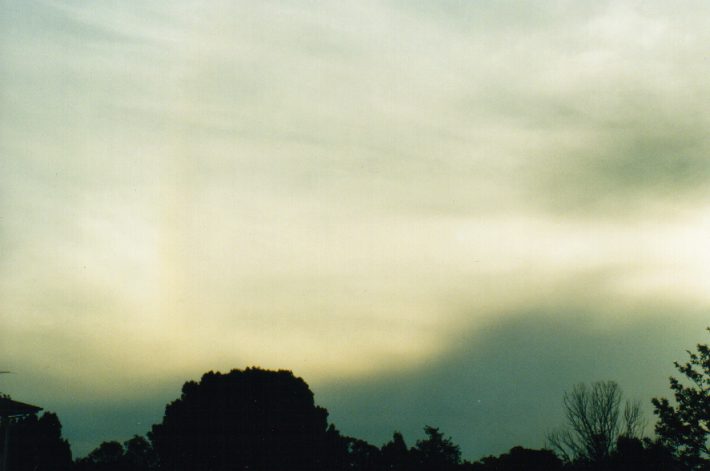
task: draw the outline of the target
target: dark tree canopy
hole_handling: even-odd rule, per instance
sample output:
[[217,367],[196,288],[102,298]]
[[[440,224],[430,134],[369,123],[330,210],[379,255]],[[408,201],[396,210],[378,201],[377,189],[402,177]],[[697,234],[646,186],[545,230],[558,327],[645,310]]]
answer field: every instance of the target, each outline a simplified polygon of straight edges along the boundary
[[469,467],[470,471],[555,471],[562,470],[563,462],[550,450],[539,450],[529,449],[518,446],[513,448],[507,453],[496,457],[492,456],[486,457],[474,463]]
[[77,460],[76,465],[78,471],[121,471],[125,468],[124,455],[124,449],[120,442],[114,441],[102,442],[102,443],[85,457]]
[[39,417],[35,414],[28,415],[12,424],[8,444],[8,469],[15,471],[57,471],[70,470],[72,466],[72,459],[70,446],[62,436],[62,427],[57,415],[51,412],[45,412]]
[[124,450],[123,461],[130,470],[137,471],[149,471],[157,468],[157,457],[151,443],[145,437],[137,435],[124,443]]
[[611,455],[607,466],[597,468],[606,471],[679,471],[683,469],[674,457],[669,449],[660,442],[647,439],[642,439],[622,436],[618,439],[616,447],[614,451]]
[[696,352],[689,352],[689,361],[684,364],[674,363],[676,367],[686,378],[684,383],[674,377],[670,377],[670,387],[674,395],[675,405],[671,404],[666,398],[653,398],[654,412],[659,418],[655,428],[657,434],[666,445],[670,447],[689,469],[705,470],[710,469],[710,349],[708,345],[698,344]]
[[404,440],[403,435],[399,432],[394,432],[391,440],[383,445],[380,450],[380,454],[381,466],[383,470],[392,471],[402,471],[410,469],[412,465],[412,456]]
[[324,448],[328,440],[326,410],[315,405],[313,395],[306,383],[288,371],[269,371],[255,368],[233,370],[226,374],[211,372],[205,374],[199,383],[190,381],[184,384],[181,397],[167,405],[162,423],[153,426],[150,436],[159,458],[162,470],[171,471],[194,470],[215,471],[256,469],[265,471],[274,470],[315,470],[324,468],[327,455]]
[[422,470],[447,470],[456,468],[461,462],[461,454],[459,446],[453,443],[450,437],[446,437],[437,428],[425,425],[424,430],[427,438],[417,441],[415,446],[412,451],[415,462],[418,468]]
[[137,435],[122,444],[116,441],[110,441],[102,443],[85,457],[77,460],[75,466],[75,471],[151,471],[157,469],[157,458],[150,442],[144,437]]

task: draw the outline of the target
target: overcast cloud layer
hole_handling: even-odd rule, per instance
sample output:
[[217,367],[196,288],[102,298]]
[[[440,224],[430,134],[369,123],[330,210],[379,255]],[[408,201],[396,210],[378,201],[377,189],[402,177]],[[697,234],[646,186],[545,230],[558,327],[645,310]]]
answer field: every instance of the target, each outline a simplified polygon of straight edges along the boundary
[[[710,4],[703,1],[680,2],[367,2],[100,1],[3,1],[0,18],[0,368],[22,373],[1,379],[0,389],[72,417],[64,424],[83,454],[94,445],[83,410],[110,415],[119,404],[158,409],[176,394],[180,383],[205,371],[253,365],[291,369],[322,391],[349,433],[379,440],[395,428],[432,422],[463,431],[450,397],[400,411],[404,424],[363,424],[347,417],[384,394],[388,378],[419,378],[399,383],[421,394],[434,364],[461,368],[491,360],[511,330],[541,318],[535,344],[544,360],[536,371],[553,385],[555,401],[572,381],[606,379],[577,374],[586,368],[556,371],[548,359],[568,355],[583,358],[599,338],[625,340],[654,356],[645,364],[615,356],[608,375],[621,382],[630,375],[657,388],[671,371],[660,371],[700,339],[710,305],[710,110]],[[471,455],[503,450],[535,434],[529,429],[518,435],[493,434],[463,445]],[[121,423],[98,439],[120,438],[147,430],[147,424]],[[473,366],[468,378],[507,379]],[[521,354],[514,347],[507,368],[515,370]],[[652,319],[643,338],[627,338]]]

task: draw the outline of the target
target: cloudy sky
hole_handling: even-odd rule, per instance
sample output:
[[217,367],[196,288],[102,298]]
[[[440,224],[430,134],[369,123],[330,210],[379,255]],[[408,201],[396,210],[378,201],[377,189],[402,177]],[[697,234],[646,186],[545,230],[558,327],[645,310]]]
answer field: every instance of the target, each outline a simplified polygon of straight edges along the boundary
[[436,425],[460,443],[467,459],[504,451],[514,445],[542,446],[544,432],[561,421],[560,395],[575,382],[614,378],[628,394],[647,402],[653,395],[668,394],[667,378],[710,321],[710,5],[704,1],[356,1],[140,1],[2,0],[0,19],[0,367],[17,373],[0,377],[0,390],[58,412],[78,456],[104,441],[146,432],[184,382],[206,371],[257,366],[291,369],[307,381],[342,431],[380,444],[398,428],[412,444],[425,424]]

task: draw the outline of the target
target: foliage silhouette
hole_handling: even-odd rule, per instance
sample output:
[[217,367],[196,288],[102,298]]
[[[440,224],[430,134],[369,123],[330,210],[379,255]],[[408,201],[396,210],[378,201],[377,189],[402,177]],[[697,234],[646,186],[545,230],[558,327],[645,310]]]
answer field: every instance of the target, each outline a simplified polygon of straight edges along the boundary
[[75,464],[75,471],[149,471],[157,469],[157,458],[150,442],[144,437],[137,435],[122,444],[116,441],[103,442],[94,450],[85,457],[77,460]]
[[248,368],[244,370],[233,370],[226,374],[211,372],[204,374],[199,383],[190,381],[183,385],[181,397],[167,405],[162,423],[153,426],[149,436],[156,450],[162,471],[184,471],[197,469],[208,471],[244,469],[275,470],[313,470],[324,469],[329,458],[326,447],[334,432],[328,433],[326,409],[314,405],[313,394],[305,382],[288,371],[268,371],[257,368]]
[[125,466],[124,459],[124,448],[118,441],[107,441],[102,443],[85,457],[76,461],[76,469],[79,471],[122,471]]
[[323,469],[335,471],[358,470],[380,470],[381,451],[376,447],[363,440],[351,437],[343,436],[331,423],[326,433],[326,438],[323,450],[324,459],[322,465]]
[[456,468],[461,462],[461,454],[459,446],[453,443],[450,437],[446,437],[436,428],[428,425],[423,428],[428,438],[417,441],[415,446],[412,450],[413,458],[416,465],[417,469],[422,470],[442,471]]
[[63,471],[72,469],[72,458],[69,443],[62,436],[62,427],[58,416],[51,412],[46,412],[39,416],[32,414],[16,420],[12,425],[8,445],[8,469],[15,471]]
[[665,398],[654,398],[652,402],[655,408],[654,413],[660,418],[655,427],[657,434],[665,444],[671,448],[674,452],[689,469],[696,470],[710,470],[710,348],[704,344],[697,344],[697,352],[689,352],[689,361],[684,364],[674,363],[676,367],[687,379],[687,385],[672,376],[670,379],[670,387],[673,392],[676,405],[674,406]]
[[123,461],[129,469],[136,471],[148,471],[156,469],[158,462],[156,453],[151,444],[145,437],[137,435],[124,443],[124,454]]
[[673,456],[670,450],[661,443],[647,438],[642,440],[638,438],[622,436],[618,438],[616,446],[609,459],[608,465],[598,469],[607,469],[611,471],[679,471],[683,469]]
[[512,448],[509,452],[498,457],[488,456],[474,463],[467,468],[471,471],[557,471],[562,469],[563,463],[551,450],[537,450],[529,449],[518,446]]
[[383,445],[380,450],[380,465],[382,470],[389,471],[404,471],[412,468],[413,464],[413,458],[404,440],[403,435],[399,432],[394,432],[391,440]]
[[357,438],[347,437],[347,447],[345,456],[347,457],[345,469],[360,470],[364,471],[369,470],[375,470],[379,468],[380,458],[380,449],[365,441]]

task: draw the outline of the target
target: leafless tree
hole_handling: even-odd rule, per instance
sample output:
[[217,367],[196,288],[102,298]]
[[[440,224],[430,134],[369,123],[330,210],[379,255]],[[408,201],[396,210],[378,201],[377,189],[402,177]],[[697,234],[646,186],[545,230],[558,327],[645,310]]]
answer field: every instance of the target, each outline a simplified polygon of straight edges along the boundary
[[563,399],[563,405],[565,410],[566,426],[559,430],[548,434],[547,439],[548,445],[567,461],[583,460],[593,462],[601,462],[610,456],[620,436],[639,437],[645,426],[639,402],[626,401],[622,409],[623,394],[618,384],[613,381],[593,382],[590,386],[583,383],[575,385],[571,391],[565,392]]

